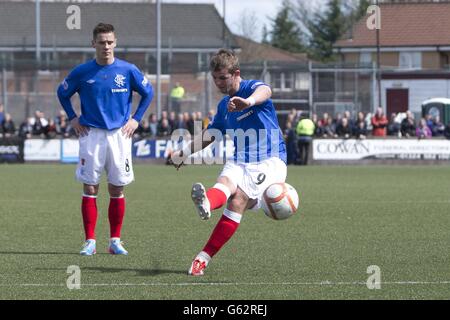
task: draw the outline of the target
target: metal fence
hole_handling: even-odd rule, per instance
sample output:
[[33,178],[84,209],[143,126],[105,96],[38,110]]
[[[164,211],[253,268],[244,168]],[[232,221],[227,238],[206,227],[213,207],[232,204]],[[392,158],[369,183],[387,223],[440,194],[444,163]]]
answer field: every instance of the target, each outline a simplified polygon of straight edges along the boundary
[[[6,63],[0,59],[0,103],[4,105],[5,112],[10,113],[14,121],[18,123],[31,116],[38,110],[44,112],[45,117],[55,117],[62,109],[57,98],[56,91],[58,86],[71,69],[83,61],[61,61],[57,63],[53,62],[49,64],[44,63],[39,66],[34,60],[24,60],[13,63]],[[205,114],[217,103],[219,96],[215,97],[211,89],[211,78],[204,73],[195,73],[191,71],[191,77],[199,89],[195,91],[188,91],[180,102],[178,108],[173,104],[169,96],[170,90],[176,79],[173,75],[163,75],[162,80],[163,89],[161,95],[162,110],[180,112],[186,112],[190,113],[199,111]],[[78,97],[74,94],[72,101],[75,110],[79,113],[80,105]],[[156,90],[155,75],[144,72]],[[145,116],[156,112],[155,98]],[[139,95],[134,92],[133,101],[133,109],[138,105]],[[143,66],[141,70],[148,70],[148,66]],[[186,76],[185,72],[180,76]]]
[[[348,109],[353,115],[359,111],[370,112],[374,111],[375,69],[370,66],[328,65],[292,62],[262,62],[241,64],[242,75],[246,78],[261,79],[272,86],[273,100],[278,111],[282,114],[294,108],[298,110],[306,110],[320,115],[326,112],[330,114],[341,113]],[[47,61],[39,66],[31,60],[17,61],[13,63],[2,63],[0,58],[0,71],[1,83],[0,100],[16,122],[23,121],[26,117],[33,116],[36,109],[44,112],[47,117],[55,116],[62,110],[56,96],[56,88],[72,67],[81,62],[73,60],[55,61]],[[168,73],[162,79],[162,110],[180,112],[201,112],[206,115],[208,110],[216,108],[217,103],[221,98],[221,94],[217,91],[210,76],[203,65],[203,68],[185,70],[181,73]],[[180,102],[179,107],[174,106],[168,96],[171,88],[180,76],[186,86],[191,88]],[[156,112],[154,101],[145,116]],[[75,108],[79,111],[79,100],[74,96],[73,103]],[[143,65],[137,65],[144,70],[151,70],[153,66]],[[155,75],[148,73],[149,80],[155,85]],[[140,100],[136,96],[133,100],[134,108]],[[177,68],[167,67],[168,72]]]
[[310,68],[312,83],[312,95],[311,102],[312,112],[316,113],[320,116],[325,112],[332,114],[342,113],[347,110],[353,115],[360,111],[366,113],[373,112],[375,104],[375,93],[376,69],[371,65],[343,64],[314,64],[310,63]]

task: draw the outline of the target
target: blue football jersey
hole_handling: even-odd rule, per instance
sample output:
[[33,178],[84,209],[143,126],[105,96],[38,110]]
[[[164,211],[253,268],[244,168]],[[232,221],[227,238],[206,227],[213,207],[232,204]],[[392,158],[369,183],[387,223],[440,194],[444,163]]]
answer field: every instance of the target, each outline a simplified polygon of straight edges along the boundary
[[[242,111],[236,112],[228,112],[227,107],[229,101],[231,97],[226,95],[220,102],[218,106],[217,112],[212,122],[209,124],[208,129],[216,129],[220,131],[222,135],[228,134],[233,141],[234,145],[234,160],[238,162],[258,162],[273,157],[277,157],[286,162],[286,149],[285,144],[272,100],[270,99],[259,105],[255,105]],[[241,80],[238,92],[234,95],[244,98],[248,98],[255,90],[259,85],[267,85],[261,81],[253,80]]]
[[125,61],[115,58],[114,62],[109,65],[99,65],[95,59],[86,63],[80,65],[73,69],[60,85],[57,92],[61,104],[71,121],[76,116],[70,99],[75,93],[79,93],[81,104],[81,114],[79,120],[80,124],[85,126],[111,130],[122,127],[130,118],[132,103],[132,91],[136,91],[140,94],[142,98],[132,118],[139,122],[150,104],[153,97],[153,90],[152,86],[136,66]]

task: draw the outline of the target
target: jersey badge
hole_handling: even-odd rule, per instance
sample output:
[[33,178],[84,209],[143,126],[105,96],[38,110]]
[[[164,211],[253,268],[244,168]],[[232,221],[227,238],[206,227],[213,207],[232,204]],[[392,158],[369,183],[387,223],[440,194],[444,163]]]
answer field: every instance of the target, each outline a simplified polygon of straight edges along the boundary
[[126,77],[124,77],[124,76],[120,74],[116,74],[116,76],[114,80],[116,84],[119,88],[124,86],[125,85],[125,81]]

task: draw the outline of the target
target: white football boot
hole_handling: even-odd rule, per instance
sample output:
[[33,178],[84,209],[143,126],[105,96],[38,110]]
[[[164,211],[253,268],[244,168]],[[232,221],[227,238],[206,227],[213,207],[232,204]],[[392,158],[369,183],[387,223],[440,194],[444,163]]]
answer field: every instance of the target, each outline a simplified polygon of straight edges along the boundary
[[94,239],[87,239],[83,245],[81,252],[80,250],[80,255],[85,256],[91,256],[95,254],[96,254],[96,240]]
[[123,247],[123,242],[120,241],[120,238],[111,238],[108,250],[110,254],[117,255],[128,255],[128,251]]
[[206,195],[206,190],[204,187],[201,183],[195,183],[192,188],[191,193],[191,197],[197,210],[199,215],[202,220],[206,220],[210,218],[211,216],[210,204],[208,199]]

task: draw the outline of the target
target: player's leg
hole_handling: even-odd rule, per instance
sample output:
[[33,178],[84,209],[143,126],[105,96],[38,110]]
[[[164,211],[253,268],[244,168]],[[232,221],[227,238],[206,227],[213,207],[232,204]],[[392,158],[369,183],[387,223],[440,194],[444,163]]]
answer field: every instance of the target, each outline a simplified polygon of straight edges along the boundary
[[92,255],[96,253],[96,243],[95,230],[98,213],[96,201],[99,188],[99,184],[105,160],[104,130],[90,128],[88,135],[79,138],[79,162],[76,171],[76,176],[77,180],[83,183],[83,194],[82,198],[81,209],[85,234],[85,242],[80,253],[82,255]]
[[238,183],[233,177],[240,177],[243,173],[242,168],[237,164],[231,162],[226,164],[222,172],[218,178],[215,185],[207,190],[201,183],[195,183],[192,188],[191,192],[191,196],[195,206],[201,219],[205,220],[209,219],[211,215],[211,211],[222,207],[232,195],[236,192]]
[[109,252],[112,254],[120,254],[127,255],[128,253],[123,247],[121,240],[120,242],[121,232],[122,226],[125,213],[125,199],[123,191],[124,187],[122,186],[116,186],[109,183],[108,185],[108,189],[110,197],[110,201],[108,211],[108,215],[110,227],[110,235]]
[[132,168],[131,139],[123,136],[120,129],[108,133],[107,138],[107,159],[105,164],[105,168],[108,174],[108,188],[110,199],[108,214],[110,226],[110,239],[109,252],[113,254],[129,254],[124,248],[120,240],[122,227],[126,209],[126,204],[125,197],[123,192],[124,186],[130,184],[134,179],[133,166]]
[[287,172],[286,164],[277,157],[267,159],[256,164],[247,164],[239,166],[244,169],[241,176],[232,175],[232,171],[221,171],[228,177],[230,181],[235,182],[238,186],[229,199],[227,207],[204,248],[195,258],[189,270],[189,274],[194,275],[201,275],[211,259],[235,233],[240,223],[244,211],[248,209],[259,209],[259,200],[267,186],[273,183],[285,181]]
[[[253,206],[249,206],[248,209],[257,211],[261,208],[261,204],[264,192],[271,184],[285,182],[287,175],[287,167],[286,163],[277,157],[271,157],[273,158],[266,159],[260,162],[256,165],[250,165],[246,167],[246,178],[242,183],[247,193],[252,199],[256,199]],[[248,177],[252,177],[249,180]]]
[[236,187],[227,177],[222,176],[217,179],[216,184],[212,187],[207,190],[201,183],[195,183],[192,188],[191,192],[191,196],[194,203],[201,219],[205,220],[209,219],[211,215],[211,211],[222,207],[226,203],[228,199],[235,191]]
[[93,185],[83,184],[83,192],[81,208],[82,213],[82,217],[85,234],[85,242],[81,251],[80,252],[81,255],[92,255],[96,253],[96,241],[95,230],[98,214],[96,201],[98,193],[99,185]]
[[224,211],[222,216],[213,231],[208,241],[201,252],[195,257],[188,272],[191,275],[203,275],[205,269],[210,261],[230,239],[236,231],[239,226],[243,213],[248,207],[252,207],[257,200],[249,199],[245,192],[238,188],[236,190],[229,200],[227,207]]

